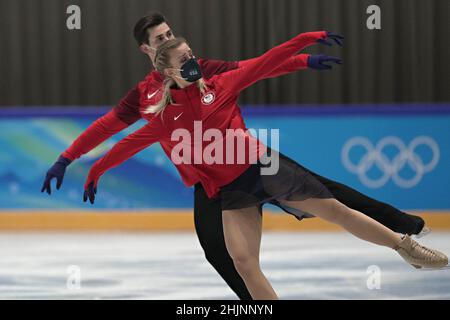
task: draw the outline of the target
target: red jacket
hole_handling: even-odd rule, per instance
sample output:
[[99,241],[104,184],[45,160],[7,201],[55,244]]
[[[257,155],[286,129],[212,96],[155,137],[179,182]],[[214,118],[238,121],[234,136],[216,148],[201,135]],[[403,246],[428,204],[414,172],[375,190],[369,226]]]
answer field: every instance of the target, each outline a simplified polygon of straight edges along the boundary
[[[144,99],[161,87],[162,79],[161,75],[155,71],[151,71],[144,80],[131,90],[127,94],[112,110],[91,124],[61,155],[71,160],[77,159],[87,153],[112,136],[142,118],[148,119],[151,116],[143,116],[142,112],[142,106],[146,107],[147,104],[142,105]],[[209,79],[214,75],[245,66],[253,61],[252,59],[236,62],[230,62],[217,60],[199,59],[199,63],[201,67],[202,73],[205,79]],[[288,59],[280,66],[276,69],[272,71],[268,77],[275,77],[297,71],[301,69],[307,68],[307,64],[308,54],[299,54]]]
[[[99,178],[105,171],[118,165],[138,152],[156,142],[160,142],[164,150],[173,162],[172,152],[180,147],[180,140],[174,139],[172,135],[176,129],[181,129],[195,137],[195,123],[201,123],[202,129],[202,134],[209,129],[215,129],[223,138],[212,142],[200,140],[183,142],[190,154],[184,154],[185,159],[191,160],[175,164],[185,184],[189,186],[200,181],[209,197],[217,195],[221,187],[233,181],[251,165],[249,159],[257,160],[265,151],[265,147],[247,133],[241,133],[247,143],[254,142],[251,148],[246,148],[245,163],[240,164],[236,160],[238,155],[230,156],[232,150],[224,147],[222,159],[228,163],[206,163],[202,155],[205,149],[221,142],[226,147],[234,138],[228,134],[227,129],[246,129],[237,101],[240,92],[254,83],[269,76],[286,61],[292,58],[295,53],[322,38],[326,38],[326,32],[310,32],[301,34],[286,42],[270,50],[261,56],[248,62],[242,67],[214,76],[206,81],[207,91],[202,95],[195,84],[189,86],[183,89],[171,89],[171,95],[174,103],[168,105],[158,116],[152,116],[151,122],[119,142],[103,157],[95,163],[91,169],[86,183],[86,187],[93,181],[95,186]],[[142,98],[142,102],[152,104],[159,100],[162,87],[157,88],[151,87],[150,95]],[[146,85],[142,83],[141,90],[144,95],[149,94],[142,90]],[[195,162],[195,154],[200,154],[199,161]],[[227,162],[231,157],[232,163]]]

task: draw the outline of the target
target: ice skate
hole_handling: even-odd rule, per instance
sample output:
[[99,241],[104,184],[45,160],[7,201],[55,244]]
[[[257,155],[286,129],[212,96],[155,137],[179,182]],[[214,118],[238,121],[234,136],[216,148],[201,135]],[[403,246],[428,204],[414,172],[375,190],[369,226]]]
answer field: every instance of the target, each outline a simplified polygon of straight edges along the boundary
[[405,235],[402,240],[395,249],[402,257],[406,261],[413,266],[418,269],[423,268],[443,268],[447,266],[448,262],[448,257],[444,254],[436,250],[430,249],[421,245],[415,241],[409,236]]

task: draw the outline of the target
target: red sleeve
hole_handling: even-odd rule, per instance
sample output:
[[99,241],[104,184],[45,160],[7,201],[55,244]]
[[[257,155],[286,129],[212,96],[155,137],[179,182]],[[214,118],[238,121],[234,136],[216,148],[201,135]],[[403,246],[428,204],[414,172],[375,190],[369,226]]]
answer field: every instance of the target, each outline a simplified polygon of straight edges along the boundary
[[126,123],[130,125],[141,119],[141,115],[139,111],[140,103],[140,93],[138,87],[136,86],[128,92],[126,96],[122,98],[118,105],[113,109],[117,116],[121,121]]
[[99,178],[102,175],[108,170],[119,165],[134,155],[156,142],[159,141],[162,129],[158,121],[153,121],[146,125],[115,144],[113,148],[97,161],[95,162],[90,171],[85,185],[85,189],[93,181],[95,187]]
[[299,51],[308,46],[317,42],[318,39],[323,39],[327,37],[327,33],[323,30],[318,32],[309,32],[300,34],[288,41],[271,49],[261,56],[256,58],[245,66],[219,75],[217,80],[223,88],[234,94],[237,94],[252,84],[269,76],[272,72]]
[[207,79],[208,79],[215,75],[223,73],[238,68],[238,62],[234,61],[224,61],[220,60],[204,59],[199,59],[199,63],[201,68],[202,74],[206,80]]
[[[311,54],[297,54],[299,55],[292,56],[271,72],[268,74],[267,78],[273,78],[277,77],[304,69],[308,68],[308,58]],[[253,63],[254,59],[258,58],[248,59],[249,60],[238,61],[238,67],[244,67],[249,64]]]
[[73,161],[92,150],[104,141],[113,135],[128,127],[128,124],[123,122],[116,116],[116,112],[112,110],[92,123],[61,155]]

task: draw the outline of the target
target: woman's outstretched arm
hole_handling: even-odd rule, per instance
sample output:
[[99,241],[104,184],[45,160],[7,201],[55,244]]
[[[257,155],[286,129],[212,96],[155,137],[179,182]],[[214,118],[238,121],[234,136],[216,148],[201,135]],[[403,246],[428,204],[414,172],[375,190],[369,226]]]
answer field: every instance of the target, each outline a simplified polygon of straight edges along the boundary
[[[288,41],[271,49],[262,55],[249,61],[243,66],[235,70],[219,75],[217,80],[222,87],[232,93],[237,94],[252,84],[258,81],[269,77],[272,72],[281,66],[295,54],[308,46],[321,40],[324,40],[327,44],[326,40],[330,34],[324,31],[319,31],[317,32],[309,32],[300,34]],[[334,38],[336,35],[331,34]]]
[[148,124],[126,137],[114,145],[112,149],[101,158],[94,163],[90,170],[84,187],[85,191],[84,196],[84,202],[89,197],[91,203],[94,202],[97,184],[99,179],[106,171],[119,165],[137,153],[148,147],[159,140],[161,129],[156,125],[156,121]]

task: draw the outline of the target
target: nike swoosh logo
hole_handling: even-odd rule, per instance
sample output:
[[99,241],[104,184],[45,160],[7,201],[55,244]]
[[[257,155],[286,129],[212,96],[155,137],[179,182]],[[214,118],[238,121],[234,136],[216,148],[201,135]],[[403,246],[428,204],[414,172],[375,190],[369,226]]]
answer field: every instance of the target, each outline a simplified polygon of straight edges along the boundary
[[177,120],[183,113],[183,112],[178,115],[179,116],[174,117],[174,120]]
[[157,93],[158,93],[159,90],[155,91],[154,93],[150,94],[148,92],[147,97],[149,99],[150,99]]

